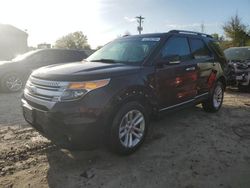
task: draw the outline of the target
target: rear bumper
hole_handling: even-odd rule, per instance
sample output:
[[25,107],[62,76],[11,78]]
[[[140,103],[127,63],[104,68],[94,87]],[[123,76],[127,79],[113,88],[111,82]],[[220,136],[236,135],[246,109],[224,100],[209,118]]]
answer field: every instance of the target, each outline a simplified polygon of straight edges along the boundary
[[65,104],[55,105],[51,110],[47,111],[42,110],[37,108],[33,106],[23,97],[22,102],[23,114],[26,121],[30,124],[44,136],[52,141],[57,144],[64,147],[69,147],[74,146],[84,148],[90,148],[97,145],[100,142],[105,130],[106,121],[100,112],[103,109],[85,109],[79,105],[73,104],[75,105]]

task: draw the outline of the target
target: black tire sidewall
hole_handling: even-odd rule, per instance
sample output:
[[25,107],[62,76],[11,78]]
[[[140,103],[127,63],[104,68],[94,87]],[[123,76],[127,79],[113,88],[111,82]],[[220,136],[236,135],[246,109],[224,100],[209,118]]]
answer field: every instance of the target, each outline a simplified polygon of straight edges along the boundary
[[[128,102],[121,107],[115,115],[113,119],[112,125],[110,129],[109,144],[112,150],[117,153],[120,154],[125,155],[133,153],[133,152],[139,148],[144,141],[147,134],[147,133],[149,122],[148,114],[147,114],[145,109],[140,103],[136,102]],[[128,148],[124,147],[120,141],[119,136],[119,129],[120,123],[125,114],[131,110],[137,110],[141,112],[143,114],[145,122],[145,128],[143,137],[139,143],[134,147],[132,148]]]
[[[223,103],[224,97],[224,88],[223,84],[219,81],[218,82],[217,81],[213,90],[212,100],[213,108],[216,110],[214,111],[218,111],[221,107]],[[219,106],[220,107],[215,107],[214,104],[213,100],[214,96],[215,90],[218,86],[220,86],[222,91],[222,95],[221,102]]]
[[[212,89],[211,88],[208,100],[203,103],[203,108],[206,110],[204,111],[211,112],[215,112],[219,111],[223,103],[224,97],[224,85],[219,81],[217,81],[214,85]],[[213,97],[214,99],[215,89],[219,86],[220,86],[222,90],[222,97],[221,101],[222,100],[219,106],[217,107],[214,106]]]
[[[215,112],[219,111],[222,105],[224,98],[224,88],[223,84],[219,81],[218,81],[215,83],[209,98],[209,103],[211,104],[209,104],[211,107],[210,106],[211,110],[209,111],[213,112]],[[220,105],[217,107],[214,106],[214,97],[215,89],[219,86],[220,86],[222,90],[222,96]]]

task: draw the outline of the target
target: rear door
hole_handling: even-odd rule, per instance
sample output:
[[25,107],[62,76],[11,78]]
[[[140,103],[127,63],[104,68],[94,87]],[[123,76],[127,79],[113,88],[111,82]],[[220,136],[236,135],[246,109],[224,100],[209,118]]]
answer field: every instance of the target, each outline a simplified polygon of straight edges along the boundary
[[[158,64],[156,67],[156,77],[157,93],[159,100],[162,109],[167,109],[193,101],[193,100],[197,93],[197,66],[196,62],[192,57],[187,37],[177,36],[171,36],[166,42],[160,53],[160,67]],[[178,61],[175,57],[179,57]]]
[[204,94],[208,92],[210,87],[209,82],[209,78],[217,74],[216,73],[211,71],[213,70],[215,65],[214,60],[212,53],[206,45],[204,41],[200,38],[193,36],[194,37],[189,37],[189,39],[192,55],[194,59],[194,61],[197,65],[198,76],[197,91],[197,95],[199,96]]

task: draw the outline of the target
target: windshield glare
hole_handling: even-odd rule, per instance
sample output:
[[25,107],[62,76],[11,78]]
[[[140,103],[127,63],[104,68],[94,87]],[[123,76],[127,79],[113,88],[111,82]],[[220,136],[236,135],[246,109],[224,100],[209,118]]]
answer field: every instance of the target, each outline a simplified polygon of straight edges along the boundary
[[102,48],[93,54],[86,60],[91,61],[102,61],[109,60],[110,63],[121,63],[133,65],[138,65],[142,63],[143,61],[150,53],[159,41],[161,39],[153,41],[148,40],[144,40],[141,38],[137,38],[139,39],[128,40],[130,39],[117,40],[106,45]]
[[239,60],[241,61],[250,60],[250,48],[236,48],[234,49],[228,49],[224,51],[225,55],[228,60]]

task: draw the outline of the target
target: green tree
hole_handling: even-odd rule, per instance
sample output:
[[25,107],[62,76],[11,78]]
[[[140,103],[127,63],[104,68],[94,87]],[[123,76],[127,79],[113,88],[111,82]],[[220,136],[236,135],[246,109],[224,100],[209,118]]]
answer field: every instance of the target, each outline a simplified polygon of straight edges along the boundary
[[250,38],[248,34],[247,27],[246,25],[242,23],[241,19],[236,13],[236,15],[232,17],[223,25],[223,29],[225,33],[226,37],[228,37],[231,41],[233,46],[245,46],[247,42]]
[[224,38],[221,34],[221,37],[218,33],[214,33],[210,35],[215,39],[219,41],[224,41]]
[[88,43],[87,36],[82,33],[81,31],[76,31],[78,32],[70,33],[67,35],[60,38],[56,41],[55,46],[57,48],[75,49],[85,49],[89,50],[90,49],[90,45]]

